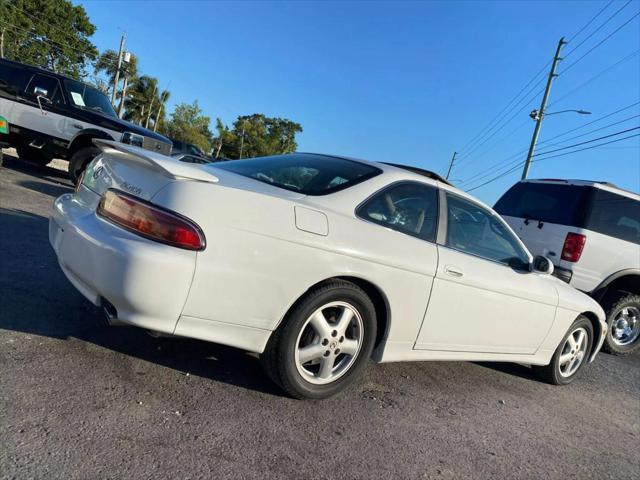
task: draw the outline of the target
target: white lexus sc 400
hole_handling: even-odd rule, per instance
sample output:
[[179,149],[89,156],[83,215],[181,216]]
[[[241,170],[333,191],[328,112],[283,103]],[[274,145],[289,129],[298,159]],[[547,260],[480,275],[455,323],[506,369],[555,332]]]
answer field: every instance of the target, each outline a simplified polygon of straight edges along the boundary
[[268,375],[292,397],[325,398],[343,389],[362,373],[370,357],[377,362],[424,360],[504,361],[530,364],[547,382],[567,385],[601,347],[606,331],[604,312],[595,301],[550,274],[554,265],[544,257],[533,257],[507,224],[492,210],[428,171],[324,155],[301,153],[199,165],[185,164],[146,150],[114,142],[96,141],[103,152],[89,165],[75,193],[64,194],[54,201],[49,236],[61,267],[72,284],[112,319],[158,332],[216,342],[260,354]]

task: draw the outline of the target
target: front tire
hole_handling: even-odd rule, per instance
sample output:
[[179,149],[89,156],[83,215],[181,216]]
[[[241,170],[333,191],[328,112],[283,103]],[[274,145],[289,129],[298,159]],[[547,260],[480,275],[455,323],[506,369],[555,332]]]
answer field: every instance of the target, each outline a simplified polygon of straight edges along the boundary
[[607,320],[607,333],[603,349],[609,353],[616,355],[626,355],[640,348],[640,295],[632,294],[627,294],[610,303],[606,308]]
[[375,307],[365,292],[353,283],[342,280],[331,280],[309,291],[289,312],[278,329],[273,333],[261,358],[265,370],[270,378],[292,397],[300,399],[324,399],[342,391],[363,373],[375,343],[377,324]]
[[98,147],[92,146],[86,146],[88,147],[81,148],[71,155],[69,162],[68,171],[73,183],[77,184],[82,173],[86,167],[101,151]]
[[579,316],[571,326],[556,350],[549,365],[543,366],[533,366],[534,372],[547,382],[556,385],[566,385],[572,382],[578,373],[584,366],[588,362],[588,358],[592,348],[594,336],[593,327],[589,319],[583,316]]

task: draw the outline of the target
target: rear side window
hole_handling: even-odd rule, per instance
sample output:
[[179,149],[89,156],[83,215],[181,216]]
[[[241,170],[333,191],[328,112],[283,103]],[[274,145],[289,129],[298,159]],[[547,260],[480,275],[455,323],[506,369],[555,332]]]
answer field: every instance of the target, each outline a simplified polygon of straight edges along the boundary
[[233,172],[277,187],[307,195],[326,195],[344,189],[380,174],[381,170],[373,166],[355,161],[335,157],[303,154],[291,154],[279,156],[263,157],[225,162],[224,164],[216,164],[216,168]]
[[29,71],[24,68],[20,68],[11,64],[0,61],[0,92],[4,92],[13,95],[24,89],[31,75]]
[[587,224],[587,229],[603,234],[638,244],[640,244],[640,202],[631,198],[616,194],[596,188],[593,192],[590,208],[590,213]]
[[429,241],[434,242],[436,234],[438,209],[438,194],[436,188],[418,183],[408,182],[389,187],[375,195],[355,211],[359,217],[386,227]]
[[518,183],[512,187],[499,199],[494,208],[500,215],[524,218],[546,222],[577,227],[584,227],[585,215],[590,188],[585,186],[579,186],[556,184],[534,183],[524,182],[526,183]]

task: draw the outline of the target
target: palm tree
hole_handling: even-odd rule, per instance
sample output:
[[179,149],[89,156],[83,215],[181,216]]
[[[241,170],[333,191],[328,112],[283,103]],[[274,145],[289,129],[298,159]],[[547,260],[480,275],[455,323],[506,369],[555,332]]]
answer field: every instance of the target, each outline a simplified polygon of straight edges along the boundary
[[152,108],[155,101],[158,83],[158,79],[145,75],[136,78],[132,83],[129,90],[129,94],[125,100],[125,109],[124,118],[135,123],[142,125],[147,122]]
[[160,121],[164,119],[164,112],[166,107],[166,103],[170,96],[170,92],[167,90],[163,90],[160,95],[158,101],[158,107],[154,123],[153,130],[154,132],[157,131]]
[[[108,80],[109,90],[112,90],[117,70],[118,60],[118,52],[108,49],[99,56],[94,65],[95,74],[104,73]],[[137,57],[131,54],[129,62],[122,62],[121,67],[120,76],[123,80],[123,87],[117,94],[120,98],[118,110],[119,117],[121,116],[127,95],[127,87],[129,83],[134,81],[138,74],[137,61]]]

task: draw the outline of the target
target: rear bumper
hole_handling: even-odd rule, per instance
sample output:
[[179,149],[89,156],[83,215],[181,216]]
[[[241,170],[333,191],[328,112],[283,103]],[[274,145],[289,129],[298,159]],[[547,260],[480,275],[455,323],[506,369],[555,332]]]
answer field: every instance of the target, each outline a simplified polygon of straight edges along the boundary
[[100,306],[104,298],[116,308],[118,320],[141,327],[173,334],[187,297],[195,269],[196,253],[155,243],[119,228],[95,215],[95,205],[99,197],[82,186],[79,195],[66,194],[56,199],[53,205],[49,226],[49,238],[61,268],[71,283],[88,299],[95,305]]

